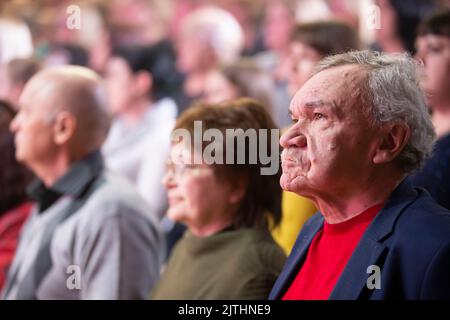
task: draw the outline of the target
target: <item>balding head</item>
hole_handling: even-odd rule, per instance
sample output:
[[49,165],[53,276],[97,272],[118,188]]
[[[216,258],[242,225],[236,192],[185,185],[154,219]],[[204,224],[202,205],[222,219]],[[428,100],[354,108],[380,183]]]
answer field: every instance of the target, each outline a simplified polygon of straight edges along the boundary
[[87,68],[75,66],[61,66],[50,68],[40,72],[32,78],[26,86],[21,98],[21,104],[26,104],[31,101],[45,100],[46,102],[44,107],[48,121],[54,121],[60,114],[70,114],[75,120],[76,125],[71,140],[71,147],[82,152],[89,152],[100,147],[106,137],[109,128],[110,118],[107,111],[106,96],[100,79],[96,73]]
[[43,70],[32,77],[25,87],[19,101],[20,107],[19,113],[11,125],[12,131],[16,132],[16,157],[20,160],[25,162],[32,167],[36,164],[50,163],[61,153],[65,154],[72,162],[82,158],[89,153],[100,148],[106,137],[110,123],[110,117],[107,111],[106,96],[99,77],[92,71],[86,68],[73,66],[61,66]]

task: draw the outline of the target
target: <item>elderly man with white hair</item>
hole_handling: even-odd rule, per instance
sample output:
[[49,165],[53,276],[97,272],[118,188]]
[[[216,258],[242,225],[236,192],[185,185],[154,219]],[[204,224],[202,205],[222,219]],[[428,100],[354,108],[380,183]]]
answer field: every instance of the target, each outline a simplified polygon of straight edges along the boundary
[[238,22],[229,12],[217,7],[204,7],[194,11],[184,18],[181,27],[181,32],[177,40],[177,47],[178,57],[177,64],[179,69],[186,74],[186,78],[184,88],[185,93],[190,99],[195,99],[201,96],[204,92],[204,87],[210,72],[220,65],[235,62],[239,57],[244,44],[244,37],[242,29]]
[[41,71],[28,82],[20,98],[20,110],[10,126],[15,135],[16,158],[28,166],[39,179],[29,188],[30,195],[37,203],[22,232],[18,248],[10,269],[2,297],[6,299],[144,299],[158,278],[161,259],[161,238],[156,221],[151,220],[146,203],[125,179],[105,169],[99,149],[106,137],[110,123],[110,117],[107,112],[105,93],[96,74],[88,69],[74,66],[63,66]]
[[438,205],[424,189],[413,187],[407,175],[421,167],[432,148],[435,135],[426,106],[424,94],[420,88],[416,62],[408,56],[383,54],[366,51],[356,51],[328,57],[322,61],[314,76],[305,83],[292,100],[290,111],[294,124],[280,139],[283,149],[281,187],[310,198],[320,211],[307,222],[300,233],[290,256],[270,295],[270,299],[450,299],[450,215],[448,210]]

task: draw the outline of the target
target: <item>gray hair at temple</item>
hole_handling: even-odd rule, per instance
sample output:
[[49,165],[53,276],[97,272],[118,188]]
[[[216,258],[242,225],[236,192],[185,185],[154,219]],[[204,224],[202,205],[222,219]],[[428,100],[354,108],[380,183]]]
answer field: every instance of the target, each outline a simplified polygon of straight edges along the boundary
[[327,57],[320,62],[315,73],[334,67],[353,64],[358,65],[366,71],[366,78],[363,85],[362,105],[366,107],[366,111],[374,126],[397,122],[406,124],[410,130],[410,138],[396,160],[402,170],[407,173],[420,169],[431,152],[436,136],[427,107],[425,95],[420,85],[421,70],[422,65],[407,54],[387,54],[367,50],[363,51],[352,51]]

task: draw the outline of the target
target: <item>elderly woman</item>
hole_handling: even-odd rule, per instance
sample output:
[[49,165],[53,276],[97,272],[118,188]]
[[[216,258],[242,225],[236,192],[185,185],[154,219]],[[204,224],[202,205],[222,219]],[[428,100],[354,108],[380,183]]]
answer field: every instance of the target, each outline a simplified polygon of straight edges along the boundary
[[[226,139],[218,139],[213,142],[217,148],[223,151],[223,161],[218,160],[215,164],[206,164],[210,159],[195,161],[196,157],[204,155],[211,144],[202,143],[194,149],[189,148],[196,145],[188,138],[182,138],[173,143],[171,156],[164,181],[169,193],[169,217],[186,225],[188,230],[177,244],[159,283],[151,295],[155,299],[265,299],[280,272],[285,261],[285,255],[271,237],[268,226],[277,224],[280,218],[280,199],[279,174],[263,175],[261,170],[265,167],[258,160],[256,164],[250,164],[252,146],[266,144],[268,139],[262,142],[245,139],[245,148],[237,148],[238,143],[233,143],[233,149],[226,147]],[[204,130],[211,129],[224,134],[231,129],[241,129],[246,133],[255,130],[257,139],[260,140],[258,133],[275,128],[273,122],[265,109],[255,101],[248,99],[242,99],[216,105],[199,105],[188,110],[178,119],[174,133],[183,130],[196,137],[199,120]],[[239,155],[245,149],[245,160],[243,164],[233,164]],[[268,149],[272,152],[278,152],[278,144],[275,149]],[[234,136],[234,142],[240,137]]]

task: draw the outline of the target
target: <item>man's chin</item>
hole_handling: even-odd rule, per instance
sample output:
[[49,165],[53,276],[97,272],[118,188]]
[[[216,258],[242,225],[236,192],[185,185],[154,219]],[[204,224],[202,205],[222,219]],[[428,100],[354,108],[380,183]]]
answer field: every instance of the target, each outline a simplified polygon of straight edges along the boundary
[[304,179],[297,177],[294,179],[291,177],[287,176],[283,174],[280,179],[280,185],[283,190],[296,193],[298,194],[302,193],[302,192],[305,187]]

